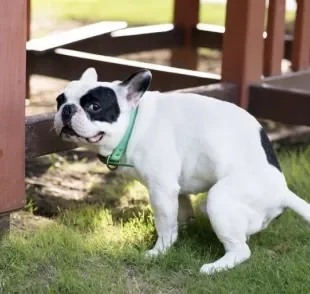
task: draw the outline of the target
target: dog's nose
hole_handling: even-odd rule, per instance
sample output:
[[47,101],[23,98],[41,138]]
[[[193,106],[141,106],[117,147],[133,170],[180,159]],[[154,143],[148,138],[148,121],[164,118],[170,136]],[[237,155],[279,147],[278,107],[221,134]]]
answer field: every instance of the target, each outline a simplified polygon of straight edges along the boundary
[[76,105],[72,104],[68,104],[64,106],[62,112],[62,120],[64,125],[68,125],[70,123],[71,119],[76,112],[77,112],[77,108]]

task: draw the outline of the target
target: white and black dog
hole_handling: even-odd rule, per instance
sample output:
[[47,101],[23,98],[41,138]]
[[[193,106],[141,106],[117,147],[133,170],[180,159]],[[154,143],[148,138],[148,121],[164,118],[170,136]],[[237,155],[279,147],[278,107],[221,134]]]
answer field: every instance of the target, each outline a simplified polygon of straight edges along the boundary
[[120,167],[120,171],[133,173],[148,189],[153,210],[158,238],[154,248],[147,252],[147,256],[155,256],[166,251],[176,241],[178,234],[178,216],[189,217],[193,212],[189,195],[208,191],[207,201],[202,208],[208,215],[212,226],[218,238],[223,244],[226,252],[224,256],[216,261],[202,266],[201,273],[212,274],[218,271],[231,268],[250,258],[251,252],[247,243],[249,236],[264,229],[288,207],[310,222],[310,205],[289,190],[272,146],[264,130],[257,120],[246,111],[234,104],[194,94],[166,93],[147,91],[151,81],[151,73],[147,70],[142,70],[133,74],[124,81],[106,82],[98,82],[96,70],[90,67],[83,74],[80,80],[70,82],[61,95],[57,98],[58,110],[55,117],[54,126],[57,133],[62,139],[72,141],[103,156],[109,156],[121,141],[128,127],[132,110],[138,108],[137,114],[131,135],[122,161],[134,165],[134,167]]

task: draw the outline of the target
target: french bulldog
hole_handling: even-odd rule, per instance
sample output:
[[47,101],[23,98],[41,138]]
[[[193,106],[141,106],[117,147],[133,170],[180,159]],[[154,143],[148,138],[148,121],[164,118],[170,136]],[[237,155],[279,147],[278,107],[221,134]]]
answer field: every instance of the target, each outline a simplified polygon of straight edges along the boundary
[[186,219],[194,214],[189,195],[208,191],[207,201],[202,205],[202,209],[209,217],[212,227],[225,249],[225,255],[214,262],[205,264],[201,268],[199,272],[210,275],[220,271],[230,269],[250,258],[251,251],[247,243],[250,236],[266,228],[270,222],[281,215],[286,208],[290,208],[310,222],[310,205],[305,201],[289,190],[276,155],[265,131],[256,119],[245,110],[231,103],[195,94],[175,93],[164,93],[148,90],[152,78],[151,71],[141,70],[128,77],[123,81],[99,82],[95,68],[88,68],[78,80],[71,81],[57,99],[57,110],[54,122],[55,131],[62,139],[87,148],[104,157],[110,156],[122,139],[128,128],[132,111],[138,110],[126,149],[121,161],[133,166],[118,167],[118,171],[132,174],[147,187],[154,216],[158,242],[145,255],[152,257],[165,253],[177,239],[179,215]]

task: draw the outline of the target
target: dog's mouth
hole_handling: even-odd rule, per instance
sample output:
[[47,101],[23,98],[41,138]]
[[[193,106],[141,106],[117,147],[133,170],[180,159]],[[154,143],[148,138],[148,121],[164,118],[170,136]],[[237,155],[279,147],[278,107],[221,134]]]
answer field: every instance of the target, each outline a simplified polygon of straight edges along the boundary
[[68,126],[64,126],[61,131],[60,136],[60,138],[63,134],[71,137],[74,136],[80,138],[82,138],[86,140],[90,143],[96,143],[100,141],[103,137],[104,136],[104,132],[100,132],[96,135],[92,137],[86,138],[88,137],[83,137],[77,134],[73,129]]

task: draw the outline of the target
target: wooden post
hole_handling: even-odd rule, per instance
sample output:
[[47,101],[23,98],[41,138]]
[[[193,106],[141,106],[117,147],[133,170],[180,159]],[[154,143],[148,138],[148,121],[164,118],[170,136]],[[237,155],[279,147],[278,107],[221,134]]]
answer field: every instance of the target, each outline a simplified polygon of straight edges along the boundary
[[176,29],[182,31],[184,34],[184,42],[182,48],[173,48],[171,58],[171,66],[178,67],[183,67],[194,70],[197,68],[198,56],[197,48],[192,46],[193,42],[192,41],[193,36],[193,32],[197,25],[199,21],[199,8],[200,4],[199,0],[174,0],[174,10],[173,23]]
[[247,108],[248,104],[248,87],[251,82],[257,81],[261,78],[263,65],[263,37],[264,27],[265,1],[259,0],[228,0],[226,8],[226,17],[225,30],[223,42],[222,73],[222,82],[233,82],[239,85],[239,90],[240,96],[239,105],[242,107]]
[[273,0],[269,2],[268,16],[267,29],[267,37],[264,46],[264,75],[266,76],[277,75],[281,74],[281,65],[283,57],[284,51],[284,45],[285,23],[285,0]]
[[[0,213],[7,213],[22,208],[25,203],[24,179],[25,159],[25,108],[26,52],[25,48],[26,38],[26,19],[27,9],[25,0],[13,0],[15,1],[0,0],[0,65]],[[2,221],[7,220],[7,216],[1,216]]]
[[[26,30],[26,35],[27,41],[30,40],[31,36],[31,0],[27,0],[27,12],[26,19],[27,25]],[[26,91],[25,95],[26,99],[30,99],[30,76],[27,72],[26,75]]]
[[292,46],[292,69],[295,71],[303,69],[307,69],[309,66],[310,39],[309,27],[310,27],[310,0],[297,0],[297,9],[295,21],[294,34],[294,38]]
[[27,41],[30,40],[31,36],[31,0],[27,0],[27,14],[26,18],[27,24],[27,33],[26,31],[27,37],[26,35]]

